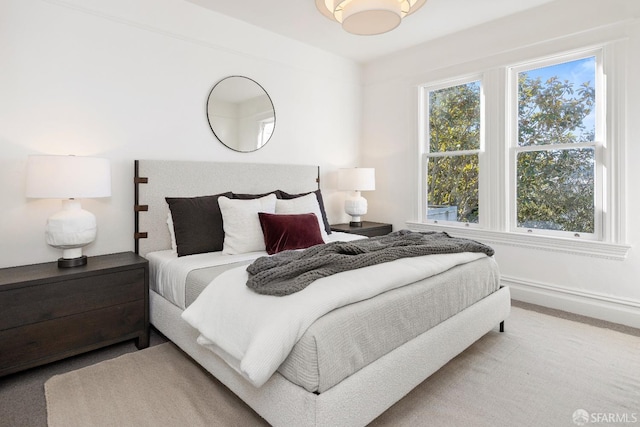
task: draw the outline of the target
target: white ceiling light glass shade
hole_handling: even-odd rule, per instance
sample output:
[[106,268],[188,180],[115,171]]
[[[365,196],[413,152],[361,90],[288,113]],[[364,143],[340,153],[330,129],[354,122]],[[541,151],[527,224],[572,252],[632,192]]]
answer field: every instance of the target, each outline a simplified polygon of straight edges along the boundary
[[360,35],[372,35],[381,34],[392,30],[398,26],[404,17],[414,12],[425,4],[427,0],[316,0],[316,6],[323,15],[342,24],[344,30],[350,33]]

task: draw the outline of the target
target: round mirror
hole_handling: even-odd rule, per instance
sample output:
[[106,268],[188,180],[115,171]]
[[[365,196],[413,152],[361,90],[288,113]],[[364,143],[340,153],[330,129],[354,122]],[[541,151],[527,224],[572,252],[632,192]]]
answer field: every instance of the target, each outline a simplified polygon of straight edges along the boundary
[[249,78],[241,76],[231,76],[225,78],[217,83],[210,92],[207,103],[207,115],[210,126],[217,139],[229,148],[241,152],[250,152],[258,150],[268,142],[275,130],[275,112],[273,104],[267,92],[256,82]]

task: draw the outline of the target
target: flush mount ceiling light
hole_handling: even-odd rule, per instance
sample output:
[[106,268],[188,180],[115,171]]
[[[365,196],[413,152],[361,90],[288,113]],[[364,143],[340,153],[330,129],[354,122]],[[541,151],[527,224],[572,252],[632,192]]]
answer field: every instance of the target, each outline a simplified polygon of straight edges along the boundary
[[343,29],[350,33],[358,35],[372,35],[381,34],[392,30],[398,26],[404,17],[414,12],[424,5],[427,0],[316,0],[316,5],[320,12],[327,17],[342,24]]

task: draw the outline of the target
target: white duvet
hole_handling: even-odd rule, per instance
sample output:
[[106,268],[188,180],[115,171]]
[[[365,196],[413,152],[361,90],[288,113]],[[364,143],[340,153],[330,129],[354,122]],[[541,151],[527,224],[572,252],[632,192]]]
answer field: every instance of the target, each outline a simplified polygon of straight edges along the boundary
[[213,351],[257,388],[263,385],[277,369],[306,330],[315,320],[334,309],[373,297],[386,291],[403,286],[445,271],[457,265],[467,263],[486,256],[480,253],[460,253],[456,254],[430,255],[403,259],[337,274],[317,280],[302,291],[283,297],[258,295],[246,287],[247,277],[246,266],[236,268],[223,273],[211,282],[200,295],[182,314],[183,319],[199,331],[198,343]]

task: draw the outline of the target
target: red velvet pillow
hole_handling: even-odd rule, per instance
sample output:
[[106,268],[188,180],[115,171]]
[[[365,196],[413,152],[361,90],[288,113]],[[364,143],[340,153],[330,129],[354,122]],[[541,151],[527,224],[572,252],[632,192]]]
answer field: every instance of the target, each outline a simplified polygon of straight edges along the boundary
[[315,214],[311,213],[299,214],[272,214],[260,212],[258,215],[263,232],[267,254],[274,254],[285,250],[298,249],[302,249],[324,243],[318,224],[318,220]]

